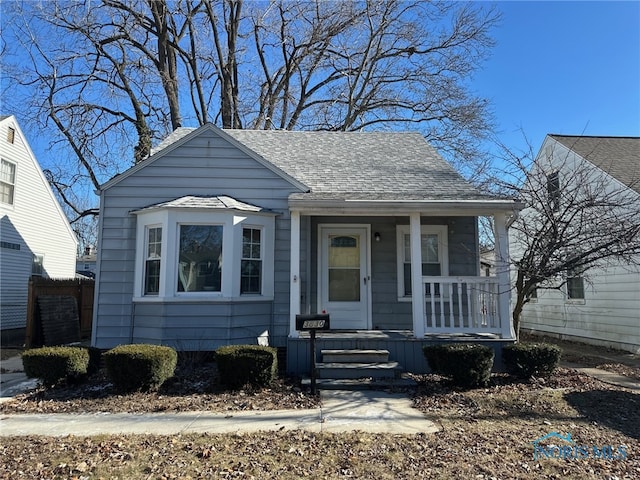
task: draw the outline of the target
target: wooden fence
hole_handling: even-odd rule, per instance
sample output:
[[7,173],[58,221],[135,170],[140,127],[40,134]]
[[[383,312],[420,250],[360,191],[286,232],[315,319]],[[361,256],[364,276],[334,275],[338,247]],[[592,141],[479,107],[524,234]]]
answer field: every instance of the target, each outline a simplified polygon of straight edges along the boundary
[[27,348],[44,345],[42,318],[38,306],[38,297],[45,296],[59,296],[72,297],[76,299],[79,325],[80,340],[88,340],[91,335],[93,311],[94,287],[95,283],[94,279],[77,279],[59,280],[32,276],[29,281],[26,334],[25,343]]

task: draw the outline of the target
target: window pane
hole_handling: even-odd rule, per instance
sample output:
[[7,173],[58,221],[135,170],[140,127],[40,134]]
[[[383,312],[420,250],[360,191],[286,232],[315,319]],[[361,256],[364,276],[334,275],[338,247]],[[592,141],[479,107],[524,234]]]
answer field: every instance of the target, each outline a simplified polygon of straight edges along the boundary
[[13,186],[0,181],[0,201],[9,204],[13,204],[14,190]]
[[241,294],[261,294],[261,272],[262,262],[259,260],[241,260]]
[[567,291],[569,299],[584,299],[584,281],[582,277],[569,277],[567,281]]
[[44,271],[43,267],[43,263],[44,259],[43,255],[34,254],[32,258],[32,275],[35,275],[42,276]]
[[159,292],[160,268],[160,259],[156,260],[147,260],[145,266],[145,289],[144,293],[147,295],[157,295]]
[[422,262],[436,263],[439,261],[438,246],[438,234],[430,234],[426,235],[421,235],[421,248]]
[[329,269],[329,296],[328,300],[332,302],[345,302],[360,301],[360,269]]
[[221,291],[222,241],[223,227],[210,225],[180,225],[180,231],[178,273],[178,283],[177,288],[178,292]]
[[357,237],[345,236],[330,236],[329,257],[329,268],[342,267],[360,267],[360,250],[358,242],[359,238]]

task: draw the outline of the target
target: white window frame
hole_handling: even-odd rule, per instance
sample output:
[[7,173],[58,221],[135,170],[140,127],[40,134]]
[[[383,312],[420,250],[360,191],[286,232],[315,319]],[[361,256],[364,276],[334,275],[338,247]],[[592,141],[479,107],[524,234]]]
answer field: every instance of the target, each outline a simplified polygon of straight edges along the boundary
[[[249,260],[259,260],[261,263],[261,284],[259,293],[252,293],[254,292],[244,293],[242,291],[242,286],[240,286],[240,295],[245,296],[249,296],[262,295],[262,287],[264,283],[264,260],[265,256],[264,243],[264,226],[248,225],[243,225],[242,230],[241,228],[242,238],[240,256],[240,270],[241,268],[242,261]],[[244,232],[243,234],[244,229],[256,230],[260,231],[260,247],[259,258],[245,258],[243,250]],[[240,282],[242,285],[242,276],[240,271]]]
[[[134,301],[139,302],[203,301],[272,300],[274,293],[275,237],[275,214],[269,213],[238,212],[233,210],[187,209],[167,208],[137,211],[135,280],[134,281]],[[181,225],[218,225],[223,227],[222,256],[222,280],[221,291],[178,292],[178,280],[179,238]],[[262,263],[261,294],[240,294],[240,269],[242,253],[242,235],[244,227],[248,228],[261,229],[261,249]],[[144,281],[146,256],[147,228],[162,227],[161,260],[159,294],[144,295]]]
[[[154,293],[146,293],[146,281],[147,277],[146,272],[148,261],[159,261],[160,265],[159,284],[162,277],[162,273],[163,260],[162,256],[163,252],[163,242],[165,234],[162,224],[153,224],[151,225],[145,225],[144,242],[144,264],[142,272],[143,278],[142,280],[143,284],[143,295],[148,296],[155,296],[159,295],[160,289],[160,284],[158,288],[158,292]],[[160,249],[160,257],[151,257],[149,253],[149,247],[150,243],[149,239],[150,231],[154,229],[160,229],[161,234]]]
[[[400,225],[396,227],[397,265],[397,293],[399,301],[411,301],[412,295],[405,295],[404,274],[404,265],[405,261],[404,254],[404,236],[410,234],[410,225]],[[448,249],[448,229],[447,225],[421,225],[421,235],[438,235],[438,248],[439,262],[441,266],[441,276],[445,277],[449,275]]]
[[13,166],[13,178],[6,180],[0,175],[0,184],[7,185],[11,188],[11,201],[7,202],[0,200],[0,203],[13,206],[15,203],[16,181],[18,167],[16,163],[2,158],[0,161],[0,173],[2,168],[2,164],[7,164]]

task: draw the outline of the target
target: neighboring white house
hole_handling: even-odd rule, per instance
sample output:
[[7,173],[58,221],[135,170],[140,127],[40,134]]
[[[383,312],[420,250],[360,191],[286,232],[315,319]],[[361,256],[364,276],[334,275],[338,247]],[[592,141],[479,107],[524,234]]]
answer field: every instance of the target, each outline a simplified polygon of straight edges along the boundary
[[77,240],[14,116],[0,116],[0,217],[0,327],[3,338],[8,338],[9,332],[26,327],[28,283],[31,274],[54,278],[75,278]]
[[[587,343],[611,347],[638,353],[640,349],[640,267],[619,263],[606,269],[590,269],[588,273],[589,281],[580,276],[572,276],[561,291],[550,289],[537,289],[537,297],[524,306],[521,325],[523,329]],[[626,189],[631,196],[636,195],[640,206],[640,137],[602,137],[549,135],[545,138],[537,159],[554,157],[564,167],[549,173],[561,193],[563,183],[571,181],[573,169],[582,166],[593,168],[593,175],[605,179],[603,188],[616,189]],[[512,245],[512,253],[517,251],[517,245]]]
[[[327,312],[331,317],[331,329],[342,333],[318,346],[318,350],[340,348],[389,349],[393,360],[416,372],[427,367],[421,349],[424,343],[455,337],[461,341],[485,341],[499,346],[514,340],[509,314],[507,219],[521,207],[518,201],[483,194],[467,182],[417,133],[379,132],[314,132],[222,130],[209,123],[197,129],[179,128],[155,149],[150,157],[102,185],[92,345],[102,348],[137,342],[168,344],[184,350],[211,350],[226,344],[253,343],[267,331],[270,344],[286,350],[289,371],[304,372],[309,359],[308,342],[296,329],[296,314]],[[497,276],[481,278],[478,223],[479,215],[495,217],[496,247]]]

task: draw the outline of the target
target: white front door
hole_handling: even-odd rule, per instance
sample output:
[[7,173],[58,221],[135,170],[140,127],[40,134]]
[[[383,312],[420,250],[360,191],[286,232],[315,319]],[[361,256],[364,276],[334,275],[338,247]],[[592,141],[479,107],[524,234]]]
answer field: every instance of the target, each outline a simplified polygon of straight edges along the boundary
[[325,311],[330,315],[331,329],[370,329],[369,312],[369,228],[365,226],[350,227],[346,226],[321,226],[319,228],[320,233],[319,292],[319,312]]

